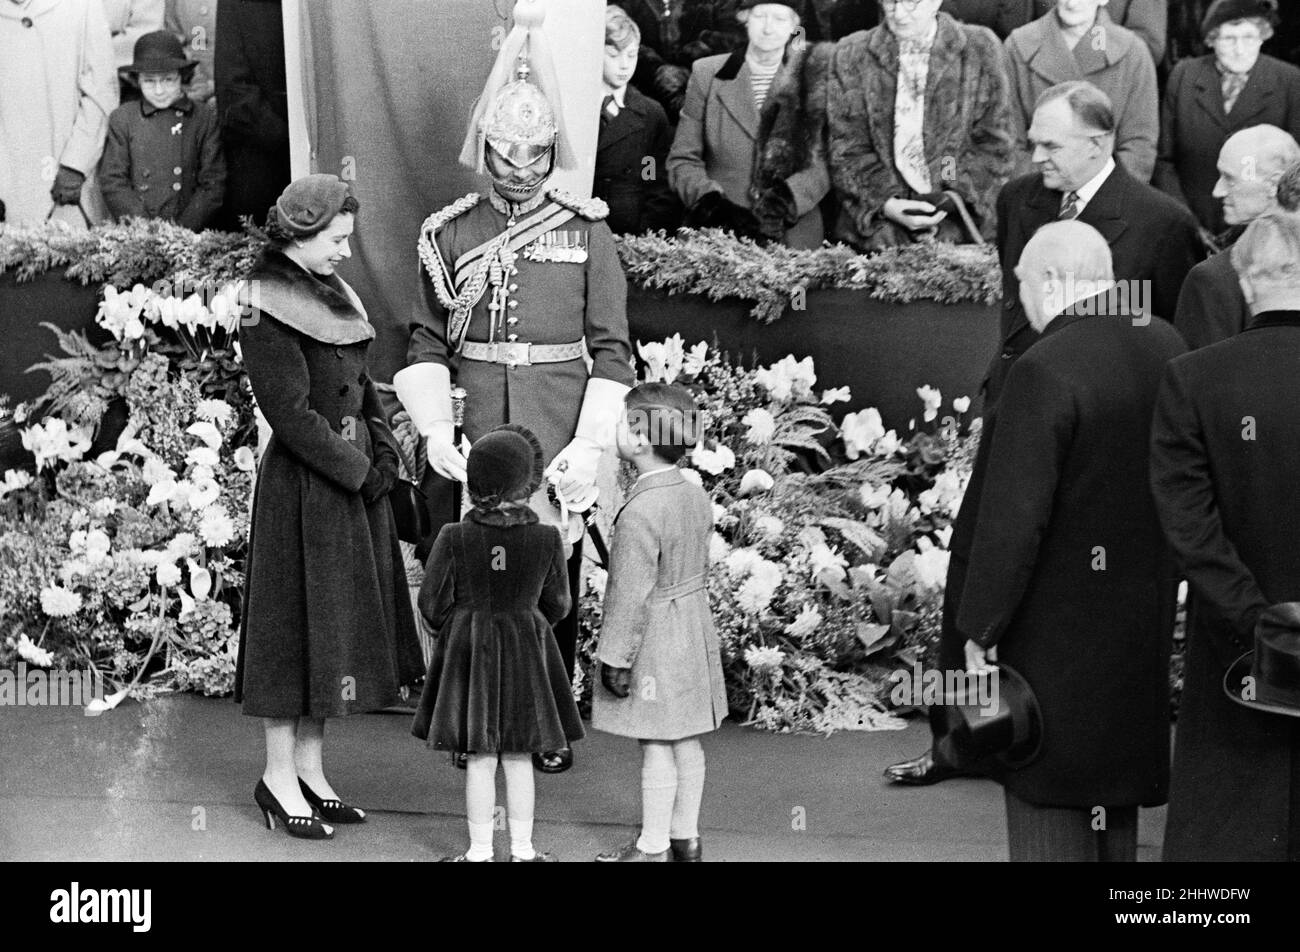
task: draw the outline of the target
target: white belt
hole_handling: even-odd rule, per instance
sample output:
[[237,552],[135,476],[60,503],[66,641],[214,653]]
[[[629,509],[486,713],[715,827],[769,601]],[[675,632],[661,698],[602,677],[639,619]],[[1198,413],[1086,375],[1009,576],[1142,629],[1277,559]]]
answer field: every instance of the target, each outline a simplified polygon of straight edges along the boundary
[[563,362],[581,358],[584,353],[584,341],[580,340],[571,343],[557,344],[540,344],[502,341],[490,342],[464,342],[460,355],[471,360],[506,364],[512,366],[545,363]]

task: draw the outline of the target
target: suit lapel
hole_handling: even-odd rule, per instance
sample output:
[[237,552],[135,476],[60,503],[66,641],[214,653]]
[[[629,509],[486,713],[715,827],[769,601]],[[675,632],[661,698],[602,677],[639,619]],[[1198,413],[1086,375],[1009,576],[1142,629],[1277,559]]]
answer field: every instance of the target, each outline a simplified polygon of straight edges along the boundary
[[1060,31],[1051,19],[1045,18],[1037,22],[1036,49],[1027,62],[1031,69],[1051,85],[1078,79],[1082,68],[1075,55],[1066,44]]
[[757,139],[759,117],[754,101],[752,75],[747,62],[742,62],[734,79],[724,80],[715,77],[719,100],[750,139]]
[[1199,64],[1199,71],[1196,78],[1194,98],[1199,107],[1220,129],[1228,128],[1228,118],[1223,108],[1222,91],[1219,76],[1211,56],[1205,61]]
[[629,96],[623,109],[615,116],[610,118],[601,131],[599,138],[599,147],[598,151],[603,152],[640,129],[639,116],[634,110]]
[[1237,100],[1231,113],[1226,115],[1225,121],[1235,128],[1245,128],[1254,124],[1250,120],[1266,109],[1277,85],[1275,78],[1269,75],[1261,56],[1251,73]]
[[1128,188],[1128,179],[1119,163],[1084,208],[1078,219],[1094,227],[1113,249],[1115,243],[1128,227],[1128,223],[1124,215],[1124,202]]

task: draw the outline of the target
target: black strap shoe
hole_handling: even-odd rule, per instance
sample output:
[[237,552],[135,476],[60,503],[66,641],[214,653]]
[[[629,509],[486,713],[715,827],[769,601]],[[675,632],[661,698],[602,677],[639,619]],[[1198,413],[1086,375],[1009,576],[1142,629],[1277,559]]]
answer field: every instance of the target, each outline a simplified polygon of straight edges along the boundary
[[914,759],[894,764],[886,768],[883,775],[887,780],[898,784],[919,786],[932,785],[956,777],[966,775],[963,771],[935,758],[932,750],[927,750],[924,754]]
[[573,748],[566,747],[559,750],[540,753],[534,753],[533,758],[535,768],[540,772],[548,774],[557,774],[569,770],[573,764]]

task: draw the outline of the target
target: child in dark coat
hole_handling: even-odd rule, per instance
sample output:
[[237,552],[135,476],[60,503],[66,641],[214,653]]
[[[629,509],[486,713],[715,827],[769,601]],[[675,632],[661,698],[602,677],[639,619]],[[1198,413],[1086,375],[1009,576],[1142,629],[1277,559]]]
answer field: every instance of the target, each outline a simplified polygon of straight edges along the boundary
[[137,76],[143,98],[119,106],[109,117],[108,132],[99,169],[99,181],[106,204],[116,218],[138,217],[167,219],[198,232],[212,223],[224,200],[226,172],[215,110],[188,98],[183,89],[199,63],[186,57],[179,40],[166,30],[145,34],[135,44],[134,61],[122,71]]
[[616,519],[597,655],[601,682],[593,697],[593,728],[639,740],[642,750],[642,824],[639,837],[596,860],[606,862],[700,861],[701,855],[698,820],[705,779],[705,758],[700,736],[717,728],[728,712],[721,656],[706,589],[713,508],[705,491],[685,479],[675,463],[695,441],[698,430],[696,406],[687,390],[652,382],[635,387],[626,398],[626,420],[618,435],[618,455],[635,466],[639,477]]
[[473,445],[467,461],[468,490],[473,507],[462,522],[445,525],[434,542],[418,599],[420,611],[436,634],[436,644],[412,731],[434,749],[466,753],[466,801],[471,848],[449,861],[491,861],[497,763],[501,764],[506,778],[512,861],[550,862],[551,856],[533,849],[534,784],[532,754],[565,748],[584,734],[570,684],[551,626],[569,612],[571,601],[563,542],[558,529],[542,524],[526,502],[542,483],[543,455],[538,439],[524,427],[507,423],[490,431]]

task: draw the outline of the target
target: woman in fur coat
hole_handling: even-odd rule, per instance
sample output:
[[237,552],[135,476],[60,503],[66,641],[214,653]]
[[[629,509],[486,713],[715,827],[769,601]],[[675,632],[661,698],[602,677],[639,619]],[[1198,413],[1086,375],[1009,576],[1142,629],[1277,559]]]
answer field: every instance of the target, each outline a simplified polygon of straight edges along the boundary
[[831,186],[822,146],[824,88],[822,83],[829,46],[805,43],[803,0],[777,3],[742,0],[740,14],[749,33],[749,45],[739,52],[700,59],[694,65],[676,136],[666,162],[669,182],[688,210],[685,223],[689,227],[723,227],[743,237],[776,241],[798,248],[819,248],[825,234],[819,205]]
[[969,240],[972,225],[986,241],[995,234],[995,199],[1012,170],[1012,139],[1008,84],[1002,47],[991,29],[961,24],[939,10],[941,0],[922,0],[914,6],[899,4],[886,8],[884,24],[840,39],[832,54],[827,82],[827,158],[840,210],[833,237],[860,248],[883,248],[934,235],[943,240]]

